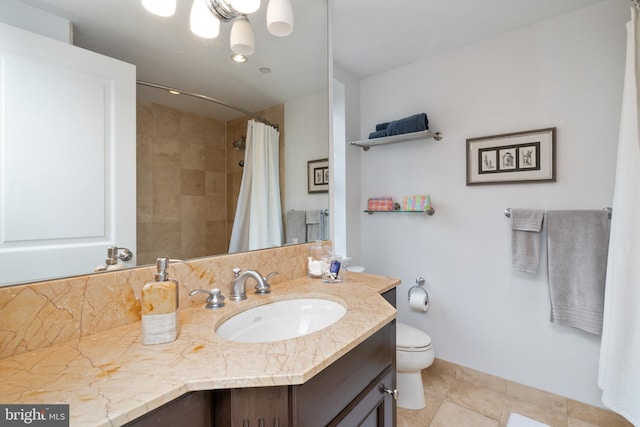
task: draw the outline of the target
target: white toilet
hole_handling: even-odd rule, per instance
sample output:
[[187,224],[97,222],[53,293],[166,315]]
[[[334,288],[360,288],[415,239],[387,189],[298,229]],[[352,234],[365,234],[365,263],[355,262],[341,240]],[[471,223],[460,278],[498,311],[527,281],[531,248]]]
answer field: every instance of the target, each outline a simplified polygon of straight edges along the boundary
[[402,408],[409,409],[422,409],[426,406],[421,370],[427,368],[433,363],[435,356],[431,343],[431,337],[427,334],[413,327],[403,323],[396,322],[396,354],[397,384],[398,396],[397,405]]

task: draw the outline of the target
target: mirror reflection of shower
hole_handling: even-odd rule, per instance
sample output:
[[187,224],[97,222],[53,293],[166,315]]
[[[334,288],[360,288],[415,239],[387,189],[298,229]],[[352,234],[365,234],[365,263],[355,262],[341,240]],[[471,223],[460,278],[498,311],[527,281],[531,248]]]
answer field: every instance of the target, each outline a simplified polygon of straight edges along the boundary
[[233,141],[232,146],[233,144],[234,149],[239,150],[244,150],[246,146],[246,136],[244,135],[242,135],[240,139]]
[[[243,135],[237,140],[233,141],[232,145],[235,150],[244,150],[246,146],[246,137],[247,136]],[[238,164],[239,166],[243,168],[244,166],[244,160],[240,160]]]

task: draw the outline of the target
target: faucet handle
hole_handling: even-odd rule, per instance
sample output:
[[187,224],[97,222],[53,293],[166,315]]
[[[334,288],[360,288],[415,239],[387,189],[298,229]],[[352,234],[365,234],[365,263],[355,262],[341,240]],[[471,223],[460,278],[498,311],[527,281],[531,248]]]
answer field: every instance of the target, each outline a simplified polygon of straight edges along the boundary
[[206,300],[205,309],[218,309],[224,306],[224,301],[225,297],[221,293],[220,288],[214,288],[210,290],[201,289],[197,289],[190,292],[189,295],[192,296],[197,295],[195,294],[205,293],[209,295]]
[[263,277],[263,281],[262,282],[258,281],[257,282],[255,289],[256,289],[255,293],[258,294],[262,295],[270,293],[270,286],[268,282],[269,279],[275,275],[279,274],[280,273],[274,271],[274,272],[269,273],[267,276]]
[[280,273],[275,271],[268,274],[268,275],[264,277],[264,280],[266,284],[270,278]]
[[234,275],[234,278],[238,278],[240,273],[243,270],[240,268],[236,268],[238,267],[234,268],[233,267],[232,271]]

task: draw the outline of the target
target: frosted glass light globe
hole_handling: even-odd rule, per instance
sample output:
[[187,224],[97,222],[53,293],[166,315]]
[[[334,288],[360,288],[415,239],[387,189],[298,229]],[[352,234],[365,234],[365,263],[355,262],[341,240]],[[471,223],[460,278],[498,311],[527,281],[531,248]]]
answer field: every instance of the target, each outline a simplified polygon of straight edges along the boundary
[[220,22],[211,12],[206,4],[205,0],[194,0],[191,10],[190,17],[190,28],[193,33],[203,38],[210,39],[216,38],[219,34],[220,28]]
[[176,6],[176,0],[142,0],[142,4],[145,8],[145,9],[154,14],[159,16],[166,17],[172,16],[175,14]]
[[231,0],[230,3],[233,8],[237,11],[244,14],[250,14],[256,12],[260,7],[260,0]]
[[237,54],[247,56],[253,54],[255,46],[255,38],[250,23],[246,17],[242,17],[235,20],[233,23],[230,35],[230,47],[232,51]]
[[270,0],[267,9],[267,26],[268,30],[272,35],[280,37],[288,36],[292,33],[294,24],[294,16],[292,7],[289,0]]

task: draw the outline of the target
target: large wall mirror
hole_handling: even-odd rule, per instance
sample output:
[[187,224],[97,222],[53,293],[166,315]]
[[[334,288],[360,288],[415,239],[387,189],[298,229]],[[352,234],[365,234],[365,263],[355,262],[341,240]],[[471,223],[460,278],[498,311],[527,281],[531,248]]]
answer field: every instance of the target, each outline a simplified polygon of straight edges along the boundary
[[[287,212],[292,210],[305,212],[326,211],[329,206],[329,194],[309,191],[308,164],[328,157],[328,6],[326,0],[293,0],[294,30],[288,37],[276,37],[268,32],[266,24],[267,0],[262,0],[261,8],[248,17],[255,36],[255,51],[244,64],[231,61],[230,36],[232,23],[221,23],[219,36],[214,39],[199,38],[190,31],[191,1],[178,0],[175,15],[161,18],[148,12],[139,0],[88,1],[84,0],[7,0],[10,13],[0,15],[0,21],[30,31],[57,20],[72,23],[72,45],[137,66],[135,79],[206,96],[257,114],[277,126],[280,137],[280,191],[283,225],[287,224]],[[125,267],[153,263],[157,257],[186,259],[227,253],[242,178],[249,116],[240,111],[192,96],[176,95],[160,89],[137,84],[133,110],[136,114],[135,185],[135,247],[132,261],[117,261]],[[105,251],[81,271],[50,273],[44,277],[0,279],[0,286],[17,283],[95,272],[109,255]],[[328,237],[328,220],[322,218],[324,237]],[[285,240],[283,244],[303,243],[306,238]],[[9,262],[0,248],[0,266]],[[30,164],[15,166],[28,171]],[[16,189],[15,194],[23,194],[28,190]]]

